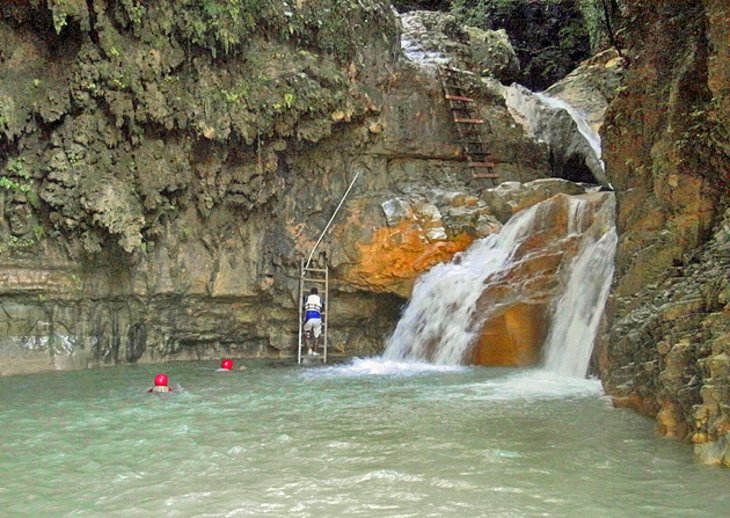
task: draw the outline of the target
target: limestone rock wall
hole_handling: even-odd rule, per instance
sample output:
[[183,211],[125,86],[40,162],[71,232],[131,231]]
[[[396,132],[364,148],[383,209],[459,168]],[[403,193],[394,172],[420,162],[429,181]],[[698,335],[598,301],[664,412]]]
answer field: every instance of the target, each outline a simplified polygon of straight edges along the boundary
[[611,328],[601,348],[601,374],[605,387],[619,405],[628,406],[657,417],[659,431],[694,444],[704,461],[730,464],[727,443],[730,403],[726,387],[730,316],[727,292],[730,275],[730,255],[727,245],[727,207],[730,200],[730,59],[730,7],[727,2],[694,0],[687,2],[658,1],[650,10],[644,2],[626,2],[629,40],[635,43],[628,53],[630,67],[618,98],[610,106],[603,131],[607,172],[617,190],[619,239],[615,281],[610,302]]
[[[296,345],[299,261],[308,254],[357,170],[362,173],[345,208],[314,260],[333,260],[330,344],[341,354],[379,353],[416,273],[466,247],[469,241],[498,225],[476,194],[490,185],[472,181],[455,140],[455,132],[434,71],[414,64],[401,56],[398,21],[386,1],[377,0],[300,2],[261,0],[246,17],[225,1],[216,20],[194,3],[95,0],[86,2],[10,2],[0,8],[0,374],[140,362],[231,356],[287,357]],[[547,150],[515,125],[501,98],[476,81],[472,93],[479,98],[483,116],[489,119],[495,157],[504,180],[532,180],[549,174]],[[416,240],[423,258],[381,286],[365,274],[374,242]],[[390,227],[384,204],[401,199],[411,204],[420,230]]]

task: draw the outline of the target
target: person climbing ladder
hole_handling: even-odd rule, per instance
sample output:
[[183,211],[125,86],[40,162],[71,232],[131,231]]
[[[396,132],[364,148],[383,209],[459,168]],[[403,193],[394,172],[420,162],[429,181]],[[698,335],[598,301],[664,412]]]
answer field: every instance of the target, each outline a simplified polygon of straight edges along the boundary
[[304,301],[304,325],[303,329],[307,343],[309,355],[319,355],[318,348],[318,344],[322,329],[322,319],[323,303],[316,287],[313,287]]
[[[312,248],[306,260],[302,259],[299,283],[299,296],[303,302],[299,307],[299,325],[297,357],[298,364],[312,364],[311,358],[303,362],[302,349],[306,344],[310,356],[318,356],[317,362],[327,363],[328,349],[328,328],[331,321],[327,315],[325,306],[328,306],[329,286],[329,271],[327,263],[326,254],[323,255],[323,264],[317,264],[317,267],[310,267],[314,255],[352,188],[360,175],[361,171],[357,170],[352,180],[322,232]],[[305,296],[305,286],[312,283],[320,284],[323,289],[323,297],[319,295],[317,288],[311,288],[309,295]],[[322,349],[321,357],[318,350],[321,345]],[[319,342],[322,335],[322,344]]]

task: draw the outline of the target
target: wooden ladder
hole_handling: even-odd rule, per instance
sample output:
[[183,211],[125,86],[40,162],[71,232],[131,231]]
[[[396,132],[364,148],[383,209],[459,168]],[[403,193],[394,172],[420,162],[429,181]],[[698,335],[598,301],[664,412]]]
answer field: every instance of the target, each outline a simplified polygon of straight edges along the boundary
[[472,171],[472,178],[487,178],[492,180],[492,184],[496,185],[499,175],[494,172],[495,165],[484,141],[483,129],[485,121],[479,117],[478,106],[475,99],[465,95],[464,77],[468,72],[450,67],[442,66],[439,69],[439,77],[445,97],[448,102],[459,137],[458,143],[461,147],[466,160]]

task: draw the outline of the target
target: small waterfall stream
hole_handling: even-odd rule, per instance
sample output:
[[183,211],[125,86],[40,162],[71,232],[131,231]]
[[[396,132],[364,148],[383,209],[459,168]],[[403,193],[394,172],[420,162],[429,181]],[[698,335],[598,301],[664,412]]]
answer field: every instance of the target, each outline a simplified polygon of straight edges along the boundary
[[536,93],[518,84],[507,86],[501,86],[501,91],[511,115],[524,129],[528,134],[550,146],[557,160],[564,164],[571,156],[579,156],[583,158],[585,165],[600,184],[609,185],[605,173],[605,166],[601,158],[601,139],[599,134],[586,120],[582,113],[567,102],[543,93]]
[[562,110],[568,113],[575,123],[579,132],[586,140],[598,161],[600,165],[601,169],[605,171],[605,165],[601,159],[602,154],[601,145],[601,139],[599,134],[590,126],[581,113],[572,106],[564,101],[555,97],[552,97],[544,93],[534,93],[535,97],[541,101],[545,105],[557,110]]
[[614,255],[617,243],[617,232],[612,228],[596,242],[589,242],[573,261],[566,289],[557,303],[551,329],[544,346],[545,360],[544,364],[547,369],[564,375],[585,376],[588,370],[592,349],[608,295],[614,270]]

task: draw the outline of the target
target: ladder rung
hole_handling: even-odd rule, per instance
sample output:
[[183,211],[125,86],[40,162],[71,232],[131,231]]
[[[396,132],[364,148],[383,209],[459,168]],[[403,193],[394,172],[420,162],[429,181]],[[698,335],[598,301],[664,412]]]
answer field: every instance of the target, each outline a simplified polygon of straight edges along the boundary
[[468,124],[484,124],[484,120],[482,119],[462,118],[458,118],[458,117],[453,119],[455,123]]
[[473,173],[471,178],[498,178],[499,176],[498,174],[494,173]]
[[474,99],[469,97],[457,95],[447,94],[446,93],[445,98],[448,100],[466,102],[474,102]]
[[327,284],[327,281],[323,279],[319,279],[309,278],[305,277],[304,280],[305,283],[310,283]]
[[477,168],[492,168],[496,166],[496,163],[489,161],[485,161],[483,162],[471,162],[468,164],[472,167]]

